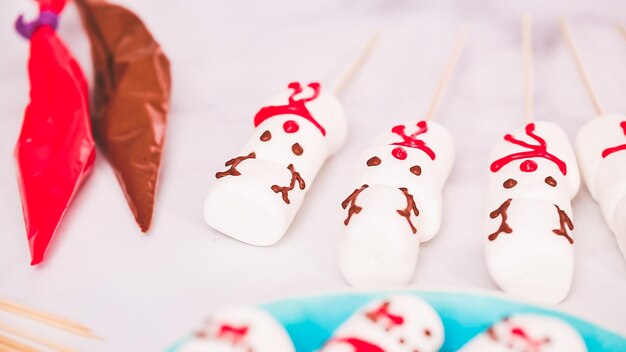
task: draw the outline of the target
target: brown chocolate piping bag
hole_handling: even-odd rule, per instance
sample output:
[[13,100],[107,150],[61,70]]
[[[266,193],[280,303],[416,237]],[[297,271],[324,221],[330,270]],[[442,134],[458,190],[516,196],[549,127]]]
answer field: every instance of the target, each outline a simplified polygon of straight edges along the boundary
[[95,74],[92,113],[94,135],[98,146],[103,151],[113,168],[136,220],[142,231],[146,232],[151,228],[155,198],[169,109],[171,81],[169,60],[144,24],[135,14],[123,7],[98,0],[76,0],[83,24],[90,40]]

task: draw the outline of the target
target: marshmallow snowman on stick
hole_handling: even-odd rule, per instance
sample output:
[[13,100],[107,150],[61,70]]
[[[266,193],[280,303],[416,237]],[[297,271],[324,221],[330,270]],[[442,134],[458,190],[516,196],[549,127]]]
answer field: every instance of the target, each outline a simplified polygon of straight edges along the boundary
[[535,314],[518,314],[505,318],[490,327],[484,332],[475,337],[463,346],[458,352],[559,352],[563,351],[572,352],[586,352],[587,348],[584,341],[578,332],[568,324],[556,318]]
[[366,150],[358,160],[358,172],[350,192],[341,205],[346,213],[344,223],[345,227],[339,238],[338,263],[342,274],[348,283],[356,287],[365,287],[405,285],[411,280],[416,266],[420,243],[431,240],[439,230],[442,219],[442,188],[453,164],[454,148],[452,136],[443,126],[431,121],[461,52],[468,30],[464,26],[459,32],[453,49],[425,119],[395,125],[382,133],[374,145]]
[[247,307],[230,307],[212,316],[200,330],[195,333],[193,337],[175,349],[178,352],[296,352],[293,344],[285,329],[268,313],[257,308]]
[[554,123],[532,120],[532,42],[530,18],[526,15],[522,20],[525,78],[525,109],[526,125],[504,136],[503,140],[497,143],[490,154],[489,184],[486,197],[486,204],[484,244],[488,271],[495,282],[502,290],[514,296],[544,304],[555,304],[563,300],[570,291],[574,268],[574,239],[572,233],[574,228],[571,201],[578,191],[580,178],[574,151],[564,131]]
[[209,187],[204,204],[204,218],[209,226],[233,238],[252,245],[265,246],[272,245],[281,239],[291,224],[316,176],[326,160],[340,149],[346,139],[347,123],[344,111],[335,94],[339,92],[362,64],[374,45],[377,35],[374,35],[337,83],[333,91],[326,90],[317,82],[309,83],[291,82],[286,89],[273,97],[259,110],[254,119],[254,132],[239,154],[225,162],[225,169],[214,174],[216,179]]
[[444,330],[442,322],[436,311],[423,299],[410,295],[398,294],[371,302],[358,310],[336,330],[321,350],[321,352],[404,352],[432,352],[439,351],[444,342]]
[[614,114],[605,114],[593,89],[576,47],[567,21],[563,18],[560,23],[562,33],[573,57],[579,74],[594,107],[597,117],[584,125],[579,131],[575,142],[575,146],[582,173],[583,179],[591,195],[598,203],[608,226],[615,235],[622,254],[626,259],[626,115]]

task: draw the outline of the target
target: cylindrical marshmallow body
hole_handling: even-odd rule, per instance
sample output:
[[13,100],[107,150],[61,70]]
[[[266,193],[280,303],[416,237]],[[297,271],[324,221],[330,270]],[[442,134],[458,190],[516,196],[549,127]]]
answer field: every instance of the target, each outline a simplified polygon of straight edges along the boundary
[[392,286],[407,284],[413,275],[417,261],[420,242],[428,241],[439,231],[442,218],[442,187],[450,171],[453,161],[454,149],[452,137],[444,127],[433,122],[421,122],[395,126],[377,139],[377,144],[365,151],[359,159],[357,175],[352,186],[353,191],[342,205],[346,212],[345,230],[339,237],[338,261],[342,274],[351,285],[359,287]]
[[576,330],[566,323],[555,318],[545,316],[529,314],[518,314],[505,319],[499,322],[471,340],[461,348],[459,352],[499,352],[524,351],[559,352],[564,351],[573,352],[586,352],[587,348],[583,340]]
[[592,119],[580,129],[576,141],[576,151],[585,183],[592,196],[599,204],[605,219],[609,227],[615,234],[623,254],[626,258],[626,231],[625,227],[626,211],[625,207],[626,201],[626,117],[618,115],[605,115]]
[[251,351],[258,352],[296,352],[289,336],[282,326],[269,314],[257,308],[241,307],[236,307],[218,313],[211,317],[203,328],[196,333],[194,337],[180,346],[176,351],[181,352],[247,352]]
[[261,246],[274,244],[284,235],[299,209],[318,172],[327,158],[340,148],[346,137],[346,119],[339,101],[330,93],[312,85],[296,88],[292,87],[270,99],[255,117],[256,129],[237,157],[226,163],[225,170],[216,174],[217,179],[210,185],[204,204],[204,216],[207,223],[216,230],[243,242]]
[[385,351],[404,352],[434,352],[440,349],[444,340],[444,334],[443,325],[440,318],[434,309],[425,301],[417,297],[406,295],[394,295],[385,299],[373,301],[356,312],[334,332],[333,336],[325,345],[321,352]]
[[485,232],[484,239],[486,259],[489,273],[498,286],[507,293],[524,299],[547,304],[556,304],[565,298],[570,291],[574,266],[573,231],[571,198],[577,193],[580,181],[575,155],[565,133],[555,124],[544,122],[536,122],[516,131],[497,144],[490,156],[491,168],[486,199]]

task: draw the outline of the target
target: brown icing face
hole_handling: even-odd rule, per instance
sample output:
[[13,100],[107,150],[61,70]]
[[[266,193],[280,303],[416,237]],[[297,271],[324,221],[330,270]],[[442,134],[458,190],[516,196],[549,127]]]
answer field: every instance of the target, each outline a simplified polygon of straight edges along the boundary
[[551,176],[549,176],[545,178],[544,182],[550,186],[552,187],[556,187],[557,185],[557,181]]
[[292,151],[295,155],[299,156],[303,154],[303,150],[302,146],[298,143],[294,143],[292,146]]
[[419,165],[415,165],[410,168],[410,172],[417,176],[420,176],[421,174],[421,167]]
[[267,130],[260,136],[260,140],[263,142],[266,142],[270,140],[271,140],[272,136],[269,130]]
[[513,179],[509,178],[503,183],[503,187],[507,189],[509,189],[515,187],[517,185],[517,181]]
[[381,160],[379,157],[375,156],[371,157],[373,158],[368,159],[367,164],[367,166],[371,167],[373,166],[377,166],[381,164]]

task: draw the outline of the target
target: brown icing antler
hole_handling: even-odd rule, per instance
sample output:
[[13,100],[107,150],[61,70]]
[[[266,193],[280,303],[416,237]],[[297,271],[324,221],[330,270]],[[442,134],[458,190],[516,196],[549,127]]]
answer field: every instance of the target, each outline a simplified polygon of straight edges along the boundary
[[509,199],[504,202],[495,210],[490,213],[490,219],[494,219],[499,216],[502,217],[500,226],[497,231],[489,235],[488,238],[491,242],[492,241],[496,240],[500,233],[506,233],[508,234],[512,232],[512,228],[508,225],[507,220],[508,217],[507,212],[512,200],[510,197]]
[[275,193],[281,193],[283,201],[287,204],[290,204],[290,201],[288,197],[288,193],[295,188],[296,182],[298,183],[300,191],[305,189],[305,182],[298,172],[294,168],[293,164],[289,164],[287,168],[288,168],[292,175],[291,180],[289,186],[272,185],[271,188]]
[[239,156],[231,159],[226,162],[224,166],[231,166],[228,170],[216,173],[215,176],[218,179],[227,176],[237,176],[242,175],[236,168],[242,161],[255,158],[256,156],[254,152],[252,152],[246,156]]
[[419,211],[415,203],[414,198],[408,191],[408,189],[403,187],[398,189],[403,193],[406,198],[407,202],[407,206],[405,209],[401,209],[397,210],[397,213],[402,216],[405,217],[410,226],[413,233],[415,234],[417,231],[416,227],[413,224],[410,218],[412,212],[417,216],[419,216]]
[[[560,228],[552,231],[559,236],[564,236],[568,240],[571,245],[574,241],[567,232],[568,227],[570,231],[574,229],[574,226],[572,221],[567,214],[567,213],[559,208],[558,205],[555,205],[559,214]],[[567,229],[566,227],[567,224]]]
[[343,221],[346,226],[350,223],[351,217],[355,214],[359,214],[363,207],[356,205],[356,200],[359,194],[365,189],[369,187],[366,183],[359,188],[354,190],[341,204],[343,209],[346,209],[350,204],[350,208],[348,210],[348,217]]

